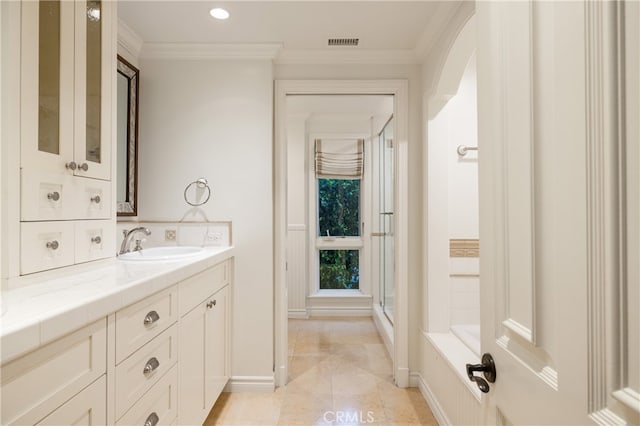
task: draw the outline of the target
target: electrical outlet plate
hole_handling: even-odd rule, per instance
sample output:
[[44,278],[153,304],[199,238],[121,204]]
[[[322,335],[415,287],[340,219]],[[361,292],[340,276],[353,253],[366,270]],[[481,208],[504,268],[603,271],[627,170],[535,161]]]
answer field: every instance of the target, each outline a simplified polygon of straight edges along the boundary
[[211,232],[207,232],[206,237],[207,241],[215,242],[220,241],[222,237],[222,233],[221,232],[209,231]]

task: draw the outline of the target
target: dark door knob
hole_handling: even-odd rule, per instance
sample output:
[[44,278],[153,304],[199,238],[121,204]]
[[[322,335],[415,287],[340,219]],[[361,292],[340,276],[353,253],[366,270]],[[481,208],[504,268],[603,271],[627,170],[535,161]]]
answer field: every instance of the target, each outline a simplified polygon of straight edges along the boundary
[[[466,364],[466,369],[469,379],[477,384],[478,388],[484,393],[489,393],[489,386],[487,382],[494,383],[496,379],[496,373],[494,361],[490,353],[485,353],[482,357],[482,364]],[[474,376],[474,372],[483,372],[484,378],[478,376]]]

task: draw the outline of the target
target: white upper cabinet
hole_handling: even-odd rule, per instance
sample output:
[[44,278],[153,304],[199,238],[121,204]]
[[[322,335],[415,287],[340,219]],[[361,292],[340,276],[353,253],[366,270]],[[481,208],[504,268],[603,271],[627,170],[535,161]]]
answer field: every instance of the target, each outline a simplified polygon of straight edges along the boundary
[[21,165],[23,173],[37,170],[107,180],[111,179],[111,120],[112,48],[111,23],[113,8],[112,2],[43,0],[22,2],[21,49]]

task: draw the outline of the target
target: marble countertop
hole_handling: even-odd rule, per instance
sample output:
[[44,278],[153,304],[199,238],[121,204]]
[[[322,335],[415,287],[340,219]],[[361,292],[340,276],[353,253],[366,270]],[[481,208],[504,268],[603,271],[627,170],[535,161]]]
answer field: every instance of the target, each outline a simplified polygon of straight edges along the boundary
[[0,319],[0,365],[42,346],[60,337],[168,287],[233,256],[233,247],[207,247],[202,252],[185,259],[166,261],[124,261],[114,258],[103,261],[74,274],[64,270],[49,271],[41,277],[25,278],[26,285],[2,291],[1,296],[2,309]]

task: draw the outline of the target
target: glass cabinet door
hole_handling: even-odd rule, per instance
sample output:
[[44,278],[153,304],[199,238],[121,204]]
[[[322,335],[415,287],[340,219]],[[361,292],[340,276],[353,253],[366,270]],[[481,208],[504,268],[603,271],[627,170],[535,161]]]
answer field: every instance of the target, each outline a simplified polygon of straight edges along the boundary
[[101,163],[101,82],[102,78],[101,69],[101,27],[102,23],[101,18],[101,1],[89,0],[86,4],[86,113],[86,139],[85,156],[88,161]]
[[53,0],[23,1],[21,7],[21,166],[26,170],[48,171],[110,180],[111,92],[112,68],[116,60],[110,57],[112,32],[110,27],[112,7],[111,3],[98,0],[81,1]]
[[39,47],[38,76],[38,150],[58,155],[60,151],[59,119],[60,115],[60,53],[61,49],[60,42],[61,24],[60,20],[61,10],[60,1],[40,1],[39,6],[39,20],[38,43]]
[[21,2],[21,110],[22,166],[42,170],[58,171],[65,170],[65,165],[73,160],[73,43],[74,3],[68,1],[49,0]]
[[108,57],[110,38],[108,23],[110,10],[109,3],[98,0],[76,1],[76,44],[75,49],[76,63],[75,134],[75,156],[79,165],[78,175],[110,180],[110,104],[108,103],[111,84],[110,66],[114,58]]

